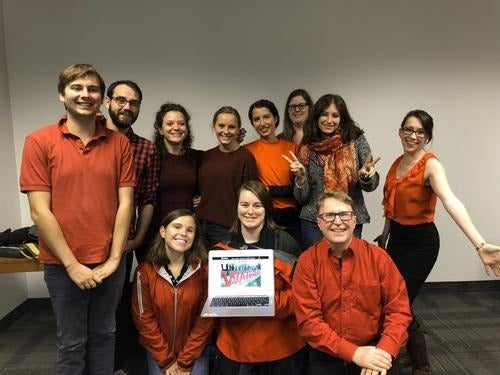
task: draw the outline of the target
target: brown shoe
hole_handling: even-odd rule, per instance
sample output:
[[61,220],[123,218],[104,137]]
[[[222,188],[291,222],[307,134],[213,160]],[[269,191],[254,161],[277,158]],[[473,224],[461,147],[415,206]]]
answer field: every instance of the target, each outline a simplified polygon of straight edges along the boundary
[[432,372],[430,366],[426,366],[418,368],[413,368],[412,371],[412,375],[432,375]]
[[428,356],[424,332],[417,322],[416,329],[410,329],[408,333],[409,333],[409,338],[407,344],[407,351],[411,359],[412,367],[412,375],[431,375],[432,373]]
[[412,367],[412,363],[411,358],[407,352],[403,352],[405,353],[401,353],[398,357],[398,364],[403,367]]

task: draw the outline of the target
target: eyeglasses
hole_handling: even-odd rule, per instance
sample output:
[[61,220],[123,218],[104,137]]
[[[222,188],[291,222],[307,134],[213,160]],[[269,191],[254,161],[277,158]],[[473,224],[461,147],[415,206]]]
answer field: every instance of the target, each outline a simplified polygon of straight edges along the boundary
[[326,222],[331,223],[329,222],[334,222],[337,216],[339,217],[342,222],[346,222],[352,219],[355,215],[353,211],[344,211],[342,212],[326,212],[319,215],[318,214],[318,218],[319,218]]
[[426,132],[424,130],[420,129],[418,129],[416,130],[410,127],[404,127],[399,129],[407,136],[409,136],[413,135],[414,132],[417,138],[422,138],[426,136]]
[[288,110],[291,111],[299,110],[300,111],[304,111],[304,110],[308,105],[308,103],[300,103],[298,104],[292,104],[288,105]]
[[113,97],[110,99],[115,100],[115,101],[120,107],[124,107],[127,103],[129,104],[130,108],[139,108],[141,103],[139,100],[128,100],[124,97],[118,96],[120,97]]

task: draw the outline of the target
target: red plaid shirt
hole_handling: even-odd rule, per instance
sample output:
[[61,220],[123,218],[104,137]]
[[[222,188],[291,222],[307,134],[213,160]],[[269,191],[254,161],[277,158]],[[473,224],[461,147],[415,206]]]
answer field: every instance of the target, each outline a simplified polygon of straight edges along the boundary
[[134,157],[134,162],[136,173],[136,186],[134,198],[137,211],[134,215],[129,235],[129,238],[133,238],[135,234],[135,225],[137,216],[137,212],[141,211],[144,205],[149,204],[156,206],[157,202],[157,193],[159,182],[159,170],[160,166],[159,159],[159,155],[154,144],[150,141],[134,133],[131,127],[126,134],[130,142]]

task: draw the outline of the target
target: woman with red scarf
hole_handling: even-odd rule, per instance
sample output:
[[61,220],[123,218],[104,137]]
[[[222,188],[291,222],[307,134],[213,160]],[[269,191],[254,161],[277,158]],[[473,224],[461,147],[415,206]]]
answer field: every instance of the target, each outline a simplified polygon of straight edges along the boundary
[[318,197],[325,191],[343,191],[352,197],[357,218],[357,224],[354,233],[356,237],[361,237],[362,225],[369,222],[370,218],[365,205],[362,191],[370,192],[375,190],[379,183],[379,176],[374,166],[378,159],[373,160],[368,142],[363,134],[363,130],[358,127],[349,113],[344,99],[340,95],[327,94],[320,97],[313,107],[312,121],[307,124],[304,130],[304,136],[299,152],[298,159],[306,167],[307,175],[303,177],[297,177],[294,192],[296,199],[302,206],[300,215],[303,240],[307,248],[322,238],[322,234],[316,223],[317,215],[316,202]]

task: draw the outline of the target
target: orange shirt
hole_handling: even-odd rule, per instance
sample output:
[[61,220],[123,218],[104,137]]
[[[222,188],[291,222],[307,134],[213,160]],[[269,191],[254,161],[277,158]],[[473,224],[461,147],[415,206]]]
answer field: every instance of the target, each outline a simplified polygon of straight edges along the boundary
[[[22,192],[37,191],[51,192],[51,209],[59,224],[66,240],[78,261],[83,264],[100,264],[108,258],[118,205],[118,189],[122,187],[135,187],[135,177],[133,157],[129,141],[123,134],[108,129],[104,126],[97,125],[95,136],[84,146],[80,138],[70,133],[63,117],[58,124],[45,127],[27,136],[24,147],[20,176],[20,187]],[[60,264],[59,260],[55,257],[40,237],[40,260],[44,263]]]
[[[294,184],[294,177],[290,170],[289,163],[281,156],[284,155],[290,158],[290,151],[296,154],[297,145],[291,142],[281,139],[275,143],[270,143],[262,139],[259,139],[244,146],[253,154],[256,161],[260,181],[267,187],[274,186],[289,186]],[[296,207],[295,198],[291,197],[272,197],[273,206],[278,209],[292,207]]]
[[296,304],[296,316],[299,332],[308,344],[318,350],[350,362],[357,347],[366,345],[378,339],[376,346],[388,352],[395,358],[408,337],[407,328],[412,318],[405,283],[397,268],[386,251],[366,241],[353,237],[348,249],[344,251],[342,259],[338,259],[325,237],[300,255],[293,278],[293,293]]
[[437,197],[431,186],[426,184],[424,178],[425,166],[428,159],[437,157],[431,153],[426,153],[405,175],[398,179],[396,176],[396,170],[403,157],[401,156],[395,160],[387,175],[384,187],[384,198],[383,202],[385,215],[386,217],[403,225],[415,225],[433,222],[434,220]]

